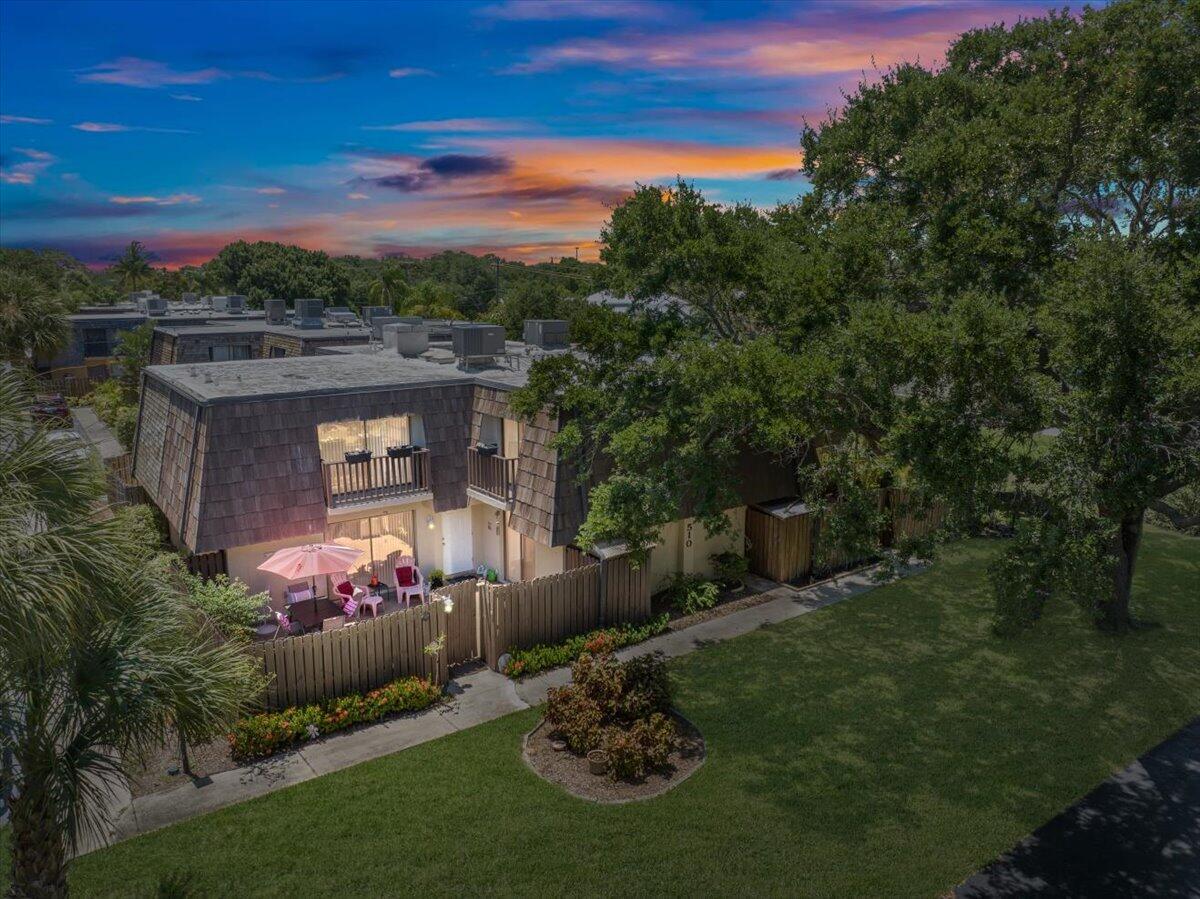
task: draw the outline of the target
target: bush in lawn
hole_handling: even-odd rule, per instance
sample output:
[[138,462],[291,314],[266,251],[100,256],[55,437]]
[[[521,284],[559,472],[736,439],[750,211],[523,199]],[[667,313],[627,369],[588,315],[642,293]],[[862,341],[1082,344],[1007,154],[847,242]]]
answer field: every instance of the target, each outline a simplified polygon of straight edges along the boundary
[[389,683],[364,695],[353,694],[315,704],[247,717],[238,722],[228,737],[233,757],[239,761],[266,757],[298,743],[359,724],[373,722],[391,714],[421,710],[435,704],[441,697],[441,687],[423,678],[407,677]]
[[727,588],[743,587],[749,571],[749,561],[744,555],[729,551],[710,555],[714,576],[719,583]]
[[561,736],[573,752],[583,754],[595,749],[603,749],[609,753],[611,779],[639,779],[650,771],[664,766],[676,740],[675,724],[669,716],[671,691],[664,658],[660,652],[621,663],[608,652],[593,654],[586,651],[572,666],[573,684],[549,690],[546,719],[555,733]]
[[670,617],[665,613],[640,624],[627,624],[596,630],[569,638],[562,643],[550,645],[541,644],[527,649],[509,649],[510,659],[502,672],[513,679],[532,675],[544,670],[569,664],[585,653],[610,652],[618,648],[639,643],[665,631]]
[[250,594],[247,585],[238,578],[231,579],[223,573],[209,580],[190,574],[185,574],[189,601],[204,613],[227,639],[238,640],[249,640],[254,627],[261,621],[263,607],[270,602],[268,592]]
[[665,767],[677,741],[675,722],[662,713],[655,713],[646,718],[636,720],[626,728],[612,726],[606,729],[601,746],[608,755],[609,774],[611,779],[640,780],[652,771]]
[[666,591],[671,606],[685,616],[709,609],[716,605],[719,595],[719,589],[716,583],[706,580],[699,575],[679,573],[674,575]]

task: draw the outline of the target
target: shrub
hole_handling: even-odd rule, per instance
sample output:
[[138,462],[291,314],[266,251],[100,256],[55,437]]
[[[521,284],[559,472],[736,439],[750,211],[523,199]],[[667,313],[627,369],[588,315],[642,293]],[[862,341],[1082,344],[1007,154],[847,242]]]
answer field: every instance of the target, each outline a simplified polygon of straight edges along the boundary
[[528,649],[509,649],[510,659],[502,672],[507,676],[514,679],[532,675],[548,669],[570,664],[584,653],[610,652],[618,648],[639,643],[665,631],[670,616],[663,614],[640,624],[627,624],[596,630],[569,638],[562,643],[549,645],[540,644]]
[[660,652],[621,663],[608,652],[595,653],[585,652],[572,666],[573,684],[549,690],[546,720],[574,753],[583,754],[594,749],[603,749],[609,754],[609,774],[612,779],[637,779],[665,765],[676,741],[675,724],[669,716],[671,692],[665,661]]
[[441,688],[424,678],[406,677],[389,683],[364,695],[353,694],[310,705],[247,717],[237,722],[228,737],[233,757],[240,761],[266,757],[296,744],[358,724],[376,721],[388,715],[422,710],[436,703],[441,698]]
[[608,754],[608,772],[610,779],[639,780],[651,771],[665,767],[677,741],[675,723],[663,713],[655,713],[650,716],[633,721],[628,727],[609,726],[605,731],[601,746]]
[[109,379],[97,385],[89,395],[87,399],[99,418],[113,431],[116,437],[126,449],[132,448],[136,430],[138,407],[135,395],[132,401],[119,380]]
[[669,585],[665,591],[672,607],[685,616],[709,609],[715,606],[719,596],[719,589],[716,583],[704,579],[698,575],[680,573],[673,576]]
[[430,572],[429,579],[430,589],[437,589],[445,585],[445,574],[443,570],[439,568],[435,568]]
[[188,574],[184,576],[188,586],[188,599],[193,606],[203,612],[227,639],[248,640],[254,627],[262,620],[263,608],[269,601],[269,595],[265,592],[250,594],[247,585],[239,579],[222,574],[210,580]]
[[744,555],[729,551],[712,554],[710,558],[716,580],[727,588],[740,587],[744,585],[749,569],[749,561]]

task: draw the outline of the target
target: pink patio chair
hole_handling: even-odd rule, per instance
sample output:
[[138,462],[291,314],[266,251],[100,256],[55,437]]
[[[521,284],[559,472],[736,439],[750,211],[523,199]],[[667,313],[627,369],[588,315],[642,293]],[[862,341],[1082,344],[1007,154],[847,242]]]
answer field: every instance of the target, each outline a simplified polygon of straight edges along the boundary
[[276,628],[275,636],[277,639],[281,631],[285,633],[290,633],[291,623],[290,616],[286,613],[275,611],[274,615],[277,627]]
[[357,614],[359,606],[359,600],[351,598],[344,603],[342,607],[343,612],[346,623],[352,623],[351,621]]
[[331,576],[331,581],[335,595],[331,598],[336,602],[340,600],[343,603],[350,600],[356,600],[360,602],[367,594],[366,589],[352,584],[347,575],[344,573]]
[[399,603],[407,604],[412,596],[416,596],[423,602],[425,598],[425,589],[422,575],[415,563],[415,559],[410,556],[403,556],[398,558],[395,568],[396,584],[396,598]]

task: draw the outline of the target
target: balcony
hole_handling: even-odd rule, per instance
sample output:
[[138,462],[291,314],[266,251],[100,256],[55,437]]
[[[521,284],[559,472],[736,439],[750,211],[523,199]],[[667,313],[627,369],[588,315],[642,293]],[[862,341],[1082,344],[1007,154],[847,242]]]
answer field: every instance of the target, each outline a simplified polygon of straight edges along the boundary
[[468,487],[506,505],[513,503],[518,459],[495,455],[488,455],[481,453],[471,446],[468,450]]
[[376,456],[364,462],[335,462],[323,464],[323,480],[327,506],[331,509],[402,498],[429,491],[429,455],[427,449],[418,449],[407,457]]

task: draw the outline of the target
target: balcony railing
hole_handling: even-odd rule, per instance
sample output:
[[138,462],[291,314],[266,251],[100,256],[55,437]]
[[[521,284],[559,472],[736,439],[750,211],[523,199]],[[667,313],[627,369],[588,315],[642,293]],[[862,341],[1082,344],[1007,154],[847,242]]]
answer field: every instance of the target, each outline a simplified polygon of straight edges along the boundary
[[473,488],[507,504],[513,502],[518,460],[497,455],[484,455],[471,446],[468,450],[468,486]]
[[411,456],[394,458],[389,456],[375,457],[363,462],[335,462],[322,464],[327,507],[332,508],[396,498],[429,490],[429,450],[421,449],[413,452]]

